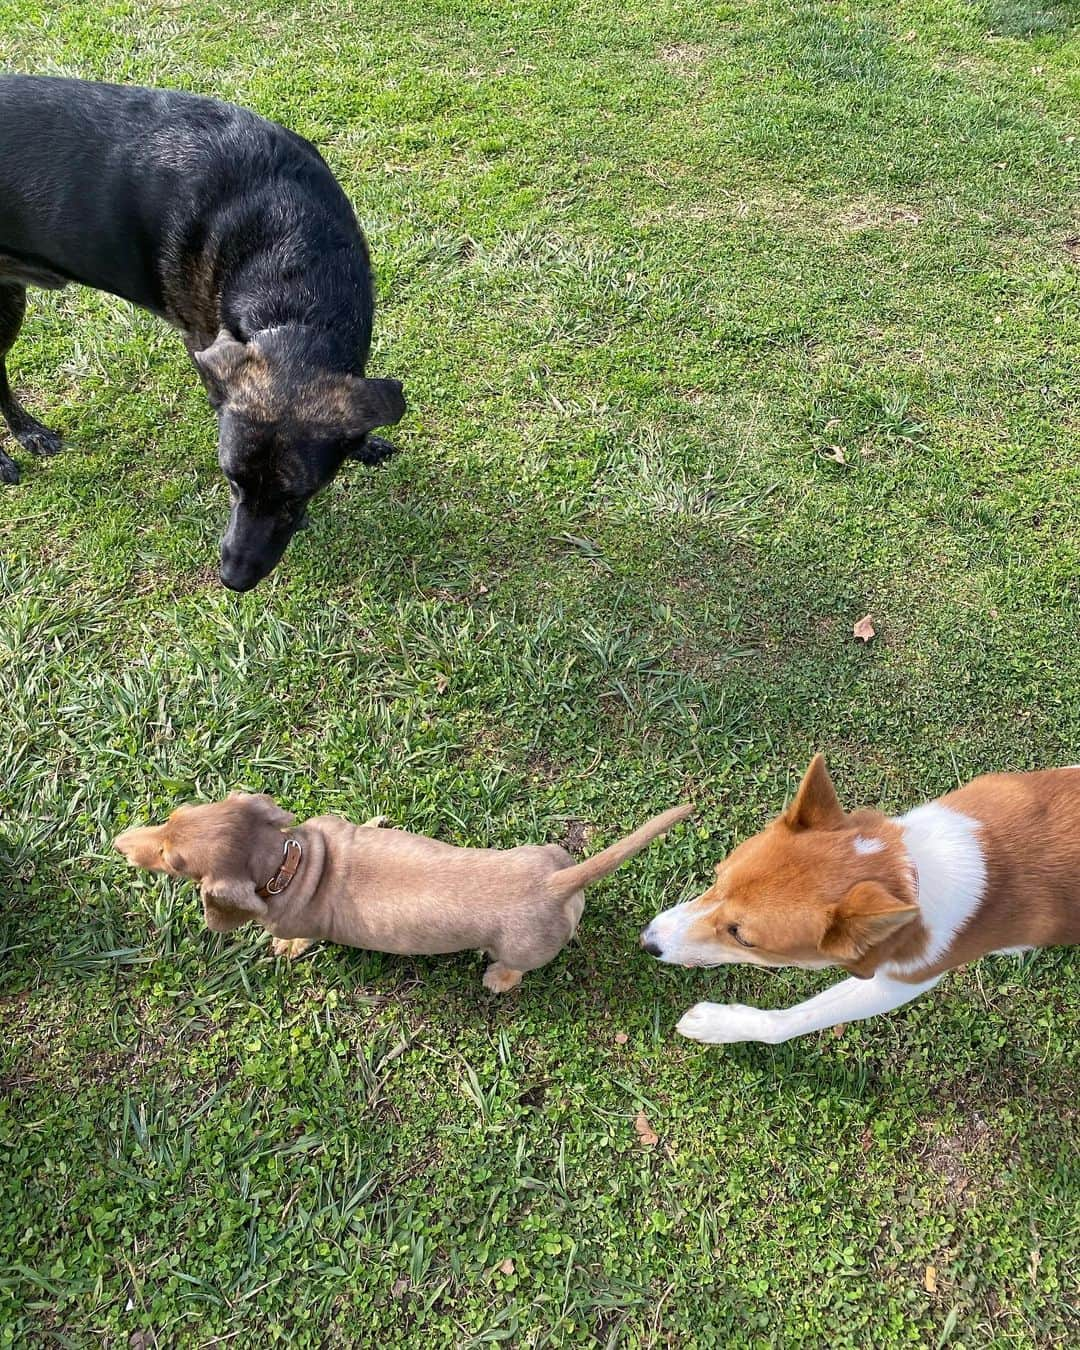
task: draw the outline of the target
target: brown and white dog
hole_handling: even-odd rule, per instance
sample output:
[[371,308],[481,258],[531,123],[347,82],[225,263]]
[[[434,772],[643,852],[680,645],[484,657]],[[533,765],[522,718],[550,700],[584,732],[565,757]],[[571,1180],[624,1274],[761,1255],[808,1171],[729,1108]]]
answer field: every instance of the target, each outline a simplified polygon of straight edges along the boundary
[[835,1025],[891,1011],[933,987],[945,972],[989,954],[1080,942],[1080,768],[988,775],[896,819],[868,809],[844,814],[821,754],[813,759],[790,807],[761,833],[741,844],[716,869],[716,881],[701,897],[661,913],[642,932],[644,950],[664,962],[690,966],[748,963],[765,966],[843,967],[853,976],[793,1008],[777,1010],[699,1002],[677,1024],[681,1034],[704,1043],[781,1042]]
[[493,957],[483,982],[492,992],[505,992],[519,983],[523,973],[550,962],[572,937],[584,907],[583,888],[611,872],[691,813],[687,805],[658,815],[621,840],[579,864],[559,845],[524,846],[508,850],[462,848],[396,829],[380,829],[381,817],[359,827],[330,814],[294,826],[294,816],[263,794],[232,793],[226,801],[179,807],[163,825],[130,829],[116,838],[114,846],[136,866],[199,882],[207,927],[225,933],[253,920],[272,933],[274,954],[295,958],[317,940],[406,955],[429,955],[481,949]]

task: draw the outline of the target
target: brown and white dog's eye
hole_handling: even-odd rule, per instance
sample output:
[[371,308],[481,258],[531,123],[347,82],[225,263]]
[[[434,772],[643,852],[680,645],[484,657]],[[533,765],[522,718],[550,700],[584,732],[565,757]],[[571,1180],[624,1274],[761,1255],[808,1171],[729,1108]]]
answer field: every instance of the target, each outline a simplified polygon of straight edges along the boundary
[[737,943],[746,948],[752,948],[754,944],[744,939],[740,934],[738,925],[734,924],[730,924],[727,928],[727,932]]

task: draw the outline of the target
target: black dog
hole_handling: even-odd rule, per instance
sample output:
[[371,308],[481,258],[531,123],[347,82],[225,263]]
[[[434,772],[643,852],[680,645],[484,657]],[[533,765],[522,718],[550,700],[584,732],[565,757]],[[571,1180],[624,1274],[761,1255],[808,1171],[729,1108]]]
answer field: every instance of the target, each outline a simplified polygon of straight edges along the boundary
[[[24,318],[27,285],[56,288],[75,282],[108,291],[156,313],[179,328],[219,419],[219,463],[229,483],[233,503],[221,550],[220,580],[234,590],[249,590],[273,569],[305,515],[305,503],[332,479],[347,456],[377,464],[394,449],[368,432],[398,422],[406,409],[398,381],[364,379],[374,311],[368,251],[349,202],[316,148],[298,135],[233,105],[182,93],[17,75],[0,77],[0,409],[19,443],[40,455],[58,451],[60,439],[21,408],[10,390],[4,361]],[[0,451],[0,480],[18,482],[17,465]]]

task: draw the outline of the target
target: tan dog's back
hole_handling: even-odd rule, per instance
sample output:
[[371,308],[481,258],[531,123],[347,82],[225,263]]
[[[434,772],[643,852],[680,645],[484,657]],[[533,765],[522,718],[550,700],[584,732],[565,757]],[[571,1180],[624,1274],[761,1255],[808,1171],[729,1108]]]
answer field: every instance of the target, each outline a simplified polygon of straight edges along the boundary
[[506,850],[459,847],[401,830],[357,827],[337,816],[321,816],[305,823],[305,829],[318,829],[327,841],[327,856],[319,892],[334,900],[327,917],[328,940],[403,954],[435,955],[470,949],[492,950],[515,938],[518,930],[536,935],[537,924],[550,931],[545,949],[559,932],[559,948],[569,939],[581,911],[580,904],[572,921],[566,897],[550,895],[545,886],[548,876],[573,864],[571,856],[557,845],[528,845]]

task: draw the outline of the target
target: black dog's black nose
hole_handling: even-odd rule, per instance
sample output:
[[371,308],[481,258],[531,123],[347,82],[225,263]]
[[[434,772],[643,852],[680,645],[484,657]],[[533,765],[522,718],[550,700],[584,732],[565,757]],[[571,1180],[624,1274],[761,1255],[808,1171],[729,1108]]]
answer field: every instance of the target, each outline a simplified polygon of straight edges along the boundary
[[233,591],[245,592],[255,587],[264,577],[270,569],[265,566],[262,559],[245,554],[230,547],[227,542],[223,541],[220,553],[219,578],[223,585]]
[[642,946],[645,952],[651,956],[658,958],[662,955],[662,949],[655,941],[643,941]]
[[262,574],[249,569],[235,568],[223,563],[219,570],[219,577],[223,585],[229,589],[241,593],[253,589],[261,579]]

